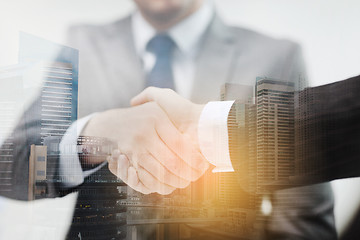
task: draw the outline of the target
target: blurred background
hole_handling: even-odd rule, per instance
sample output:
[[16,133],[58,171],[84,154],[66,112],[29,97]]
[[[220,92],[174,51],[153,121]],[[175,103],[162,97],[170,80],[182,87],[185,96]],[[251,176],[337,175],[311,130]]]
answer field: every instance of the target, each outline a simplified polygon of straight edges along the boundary
[[[302,46],[308,71],[310,85],[315,86],[340,80],[360,74],[360,33],[359,29],[360,17],[358,11],[360,7],[360,1],[354,0],[339,1],[335,0],[266,0],[214,0],[219,13],[226,22],[261,32],[276,38],[286,38],[297,42]],[[0,67],[17,63],[18,31],[23,31],[59,43],[65,43],[66,30],[70,25],[82,23],[102,24],[113,21],[130,13],[134,8],[132,0],[34,0],[30,1],[22,0],[0,1]],[[333,182],[336,201],[335,212],[337,229],[341,232],[360,204],[360,179],[349,179]]]

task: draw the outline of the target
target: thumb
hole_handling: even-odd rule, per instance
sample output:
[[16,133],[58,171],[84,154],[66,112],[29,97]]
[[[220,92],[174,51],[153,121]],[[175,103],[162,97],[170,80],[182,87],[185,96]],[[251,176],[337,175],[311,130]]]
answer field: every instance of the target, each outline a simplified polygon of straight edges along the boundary
[[148,102],[155,101],[155,91],[158,89],[154,87],[148,87],[140,93],[134,97],[132,98],[130,102],[131,106],[135,106],[143,104]]

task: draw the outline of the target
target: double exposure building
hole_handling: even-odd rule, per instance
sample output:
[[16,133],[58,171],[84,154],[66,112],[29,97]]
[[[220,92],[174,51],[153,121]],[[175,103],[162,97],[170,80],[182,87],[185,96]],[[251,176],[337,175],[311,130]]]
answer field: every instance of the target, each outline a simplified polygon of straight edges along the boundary
[[295,152],[294,113],[294,94],[295,88],[294,83],[265,78],[258,78],[256,85],[256,112],[257,118],[256,122],[257,136],[257,155],[256,159],[257,171],[257,192],[260,193],[264,192],[264,186],[273,181],[286,180],[295,173]]
[[[78,93],[78,51],[69,47],[59,45],[21,32],[20,36],[19,63],[20,64],[0,69],[0,84],[6,82],[6,89],[14,93],[0,96],[0,122],[7,127],[0,130],[7,133],[6,138],[1,139],[0,164],[1,177],[0,190],[11,192],[19,181],[23,179],[28,179],[28,186],[27,199],[32,200],[46,197],[61,196],[74,191],[79,192],[72,223],[67,239],[123,239],[126,235],[126,208],[118,204],[119,200],[126,198],[126,193],[121,189],[125,184],[109,172],[106,166],[85,178],[82,184],[76,187],[66,187],[65,183],[71,181],[71,176],[65,173],[74,169],[74,163],[80,158],[82,163],[81,168],[87,167],[87,159],[94,158],[100,158],[105,160],[114,147],[101,139],[80,137],[77,143],[61,144],[64,134],[76,133],[76,127],[70,128],[77,119]],[[23,132],[23,138],[29,142],[28,151],[29,164],[24,176],[16,176],[12,173],[16,162],[14,158],[14,139],[12,133]],[[23,131],[12,131],[18,121],[27,122],[26,127]],[[60,159],[65,161],[64,171],[59,170]],[[25,95],[35,92],[30,99]],[[29,77],[29,73],[37,72]],[[36,86],[30,90],[28,86]],[[75,130],[69,133],[70,129]]]

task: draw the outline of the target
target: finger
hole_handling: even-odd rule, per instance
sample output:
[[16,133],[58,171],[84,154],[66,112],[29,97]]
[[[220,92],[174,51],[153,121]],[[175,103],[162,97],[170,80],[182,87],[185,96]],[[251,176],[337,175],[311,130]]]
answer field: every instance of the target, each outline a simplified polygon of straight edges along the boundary
[[[145,159],[149,159],[151,162],[155,162],[156,160],[152,158],[152,157],[149,153],[143,154],[133,154],[131,164],[133,164],[129,169],[128,173],[129,177],[129,186],[133,187],[136,190],[144,193],[151,192],[156,192],[164,195],[169,194],[177,188],[167,185],[163,177],[164,175],[164,167],[158,171],[160,181],[156,178],[149,172],[140,165]],[[136,170],[136,175],[135,173]]]
[[112,151],[111,156],[115,159],[117,159],[121,154],[120,150],[118,149],[116,149]]
[[[163,152],[170,156],[172,155],[166,150],[166,148],[170,149],[175,155],[178,159],[180,159],[190,167],[192,168],[193,176],[192,181],[194,181],[194,178],[197,179],[199,174],[201,175],[207,167],[207,162],[200,152],[195,146],[190,138],[180,133],[168,119],[162,118],[161,123],[156,125],[156,130],[159,137],[164,144],[159,146],[158,152],[154,153],[153,156],[161,156],[160,153]],[[171,162],[163,165],[167,167],[169,163],[170,170],[176,168],[176,164],[180,164],[178,160],[177,162],[175,157],[171,157]],[[171,171],[175,174],[179,176],[177,172]],[[184,179],[189,179],[188,177]]]
[[179,177],[172,173],[161,164],[159,160],[154,157],[150,152],[146,157],[142,157],[141,161],[139,161],[139,165],[147,171],[156,178],[160,182],[176,188],[183,188],[187,187],[190,183],[190,181],[184,179],[180,177]]
[[181,97],[175,92],[172,89],[166,88],[147,87],[146,89],[136,96],[132,98],[130,104],[133,106],[144,104],[144,103],[153,101],[158,103],[165,111],[171,110],[172,105],[173,106],[174,102],[181,102],[186,99]]
[[[192,179],[193,181],[203,174],[208,167],[208,163],[207,161],[200,152],[196,144],[193,143],[193,139],[189,136],[185,136],[176,128],[165,113],[159,111],[159,113],[163,115],[162,120],[160,124],[156,124],[156,129],[158,134],[164,143],[181,159],[194,169],[195,173]],[[149,87],[133,99],[132,103],[136,104],[140,104],[144,103],[148,101],[160,101],[160,106],[167,105],[166,99],[176,98],[178,96],[172,90],[168,89],[162,89],[151,87]],[[157,154],[152,154],[156,157],[160,155]],[[190,179],[188,176],[186,179]],[[173,170],[172,172],[176,174]],[[175,164],[179,165],[178,163]]]
[[130,166],[129,160],[128,159],[126,155],[122,154],[117,157],[118,158],[112,157],[110,158],[108,162],[109,162],[108,166],[110,171],[119,178],[123,181],[128,184],[128,169]]
[[148,87],[139,94],[136,96],[132,98],[130,102],[131,106],[135,106],[143,104],[147,102],[154,101],[156,100],[154,98],[156,94],[155,93],[157,89],[158,88],[152,87]]
[[110,171],[119,178],[130,187],[137,191],[146,194],[148,194],[152,192],[144,186],[141,182],[139,182],[137,174],[135,168],[130,166],[130,162],[125,154],[120,154],[118,158],[116,160],[113,156],[109,161],[109,165],[108,166]]
[[171,150],[169,148],[158,136],[158,140],[152,142],[147,149],[150,154],[170,172],[176,176],[183,179],[183,180],[190,181],[194,181],[199,174],[196,170],[191,168],[187,163],[180,158]]
[[185,162],[193,168],[202,173],[206,171],[208,169],[209,165],[208,161],[203,155],[200,151],[199,146],[193,139],[192,137],[186,134],[182,134],[183,140],[184,141],[186,145],[180,155],[185,161]]
[[144,187],[143,183],[139,180],[137,170],[132,166],[131,165],[128,169],[128,185],[135,190],[144,194],[149,194],[153,192],[145,186]]
[[137,172],[139,179],[143,185],[152,191],[156,192],[160,194],[165,195],[172,193],[176,188],[172,187],[157,180],[154,176],[144,169],[143,168],[139,168],[137,171]]

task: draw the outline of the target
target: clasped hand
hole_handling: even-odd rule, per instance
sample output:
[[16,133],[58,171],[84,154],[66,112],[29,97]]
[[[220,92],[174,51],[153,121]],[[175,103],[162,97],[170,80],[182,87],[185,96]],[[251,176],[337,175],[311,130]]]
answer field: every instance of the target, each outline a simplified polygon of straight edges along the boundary
[[145,194],[156,192],[160,194],[169,194],[177,188],[184,188],[204,174],[208,167],[208,163],[199,150],[197,136],[197,123],[203,106],[195,104],[182,98],[171,90],[150,87],[131,100],[132,107],[123,109],[113,109],[95,115],[89,122],[83,131],[83,135],[104,137],[117,142],[119,147],[107,158],[109,170],[133,189]]

